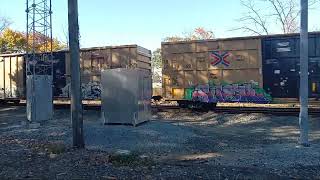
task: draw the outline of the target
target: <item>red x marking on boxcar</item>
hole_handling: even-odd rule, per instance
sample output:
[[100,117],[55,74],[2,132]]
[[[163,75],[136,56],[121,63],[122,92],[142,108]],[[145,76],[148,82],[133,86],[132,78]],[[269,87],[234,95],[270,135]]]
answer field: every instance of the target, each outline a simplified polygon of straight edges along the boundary
[[228,58],[231,54],[228,52],[217,51],[213,51],[212,53],[211,51],[210,58],[213,58],[214,60],[215,61],[211,62],[211,65],[215,66],[219,64],[224,64],[222,65],[229,66],[230,64],[231,63],[227,60],[227,56]]

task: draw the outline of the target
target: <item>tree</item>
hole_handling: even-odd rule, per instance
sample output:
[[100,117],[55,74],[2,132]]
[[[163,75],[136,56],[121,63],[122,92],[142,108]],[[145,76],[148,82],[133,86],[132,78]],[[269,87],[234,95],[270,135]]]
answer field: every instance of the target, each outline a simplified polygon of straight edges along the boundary
[[[0,35],[0,53],[5,53],[22,52],[26,52],[27,48],[27,41],[26,36],[23,32],[15,31],[11,29],[6,28]],[[36,52],[50,51],[51,47],[51,43],[43,44],[40,43],[43,42],[43,38],[47,38],[48,43],[48,37],[47,37],[41,34],[36,34],[36,38],[35,39],[36,41],[35,46]],[[52,50],[55,51],[60,50],[66,47],[65,45],[56,39],[53,39],[52,44]],[[30,41],[28,42],[29,48],[33,47],[33,43],[34,42]]]
[[212,39],[214,38],[214,34],[213,31],[207,30],[206,29],[202,27],[199,27],[195,29],[192,34],[189,35],[189,39],[192,40],[197,40]]
[[0,34],[7,28],[8,28],[11,23],[11,22],[8,18],[4,17],[0,17]]
[[4,53],[19,52],[23,52],[25,51],[27,42],[25,37],[23,33],[9,29],[5,29],[0,35],[0,53]]
[[161,49],[160,48],[156,49],[154,52],[153,50],[152,57],[152,67],[155,68],[161,68],[162,66],[162,62]]
[[254,0],[246,0],[248,1],[241,0],[241,5],[245,7],[247,10],[248,11],[246,15],[237,20],[243,24],[245,25],[235,29],[233,30],[242,30],[246,32],[250,32],[254,34],[260,35],[264,34],[268,35],[269,34],[267,20],[268,19],[264,12],[263,14],[262,11],[256,7],[256,4],[252,1]]
[[[50,38],[42,34],[38,33],[36,33],[34,38],[33,35],[30,35],[29,39],[30,39],[28,43],[29,44],[29,48],[33,47],[33,43],[32,39],[36,40],[35,41],[35,46],[36,52],[46,52],[51,50],[51,47]],[[55,38],[53,38],[52,41],[52,50],[55,51],[60,50],[66,47],[66,45],[62,43]],[[45,42],[47,43],[42,43]]]
[[161,74],[160,74],[162,66],[162,62],[161,49],[159,48],[154,51],[153,50],[151,62],[152,68],[152,76],[153,82],[157,83],[161,83]]
[[163,40],[166,42],[172,42],[185,41],[185,38],[177,36],[169,36],[171,37],[167,37]]
[[65,44],[66,47],[64,48],[69,48],[69,37],[68,30],[64,25],[63,27],[63,33],[64,37],[63,38],[62,43]]
[[[296,0],[241,0],[241,5],[247,9],[247,13],[244,16],[237,20],[242,24],[244,24],[240,27],[233,30],[242,30],[245,32],[249,32],[256,35],[267,35],[271,33],[271,29],[270,28],[271,24],[275,23],[280,28],[275,31],[280,31],[285,34],[298,32],[299,28],[299,13],[300,15],[299,2]],[[311,0],[309,4],[311,6],[318,2],[318,0]]]
[[183,37],[177,35],[165,38],[164,41],[166,42],[170,42],[187,41],[196,40],[213,39],[215,37],[213,31],[207,30],[206,29],[202,27],[197,27],[199,28],[195,28],[193,31],[186,33],[185,32]]

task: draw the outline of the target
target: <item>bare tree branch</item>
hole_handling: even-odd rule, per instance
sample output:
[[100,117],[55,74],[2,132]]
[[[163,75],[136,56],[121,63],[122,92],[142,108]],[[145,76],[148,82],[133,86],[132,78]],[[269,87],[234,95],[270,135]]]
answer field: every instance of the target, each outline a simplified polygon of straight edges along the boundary
[[[251,17],[249,18],[245,18],[241,20],[241,18],[240,17],[240,21],[244,21],[249,20],[253,21],[254,23],[260,25],[264,33],[269,34],[268,30],[266,26],[266,19],[263,19],[258,9],[256,9],[254,4],[252,0],[248,0],[248,1],[241,0],[241,4],[249,10],[247,17]],[[243,29],[245,30],[248,28]],[[253,14],[253,16],[250,15]],[[250,27],[249,29],[251,29]]]
[[275,11],[275,15],[280,22],[282,26],[282,30],[284,34],[287,33],[286,31],[284,18],[282,16],[284,12],[283,10],[281,12],[281,8],[282,10],[283,8],[282,5],[283,7],[282,3],[281,3],[277,0],[267,0],[273,7]]
[[65,43],[67,49],[68,47],[69,49],[69,37],[68,30],[64,24],[62,27],[63,35],[64,35],[63,39],[65,40],[62,41],[64,45]]
[[245,32],[251,32],[253,36],[254,35],[259,35],[259,36],[264,34],[261,34],[261,33],[257,31],[252,28],[250,28],[246,26],[243,26],[238,28],[232,29],[231,30],[231,31],[242,30]]
[[314,8],[312,7],[318,3],[320,3],[320,0],[310,0],[308,1],[309,5],[309,8]]
[[[299,5],[297,0],[241,0],[241,5],[247,9],[247,14],[241,18],[237,20],[242,24],[240,28],[234,28],[237,30],[243,29],[246,32],[250,31],[256,34],[264,34],[268,35],[270,32],[270,24],[277,23],[279,29],[283,33],[293,33],[299,31],[299,18],[300,12]],[[320,0],[309,0],[309,6],[314,6],[318,3],[320,3]],[[259,8],[265,8],[261,10]]]
[[10,26],[11,22],[8,18],[4,17],[0,17],[0,33],[5,29],[9,27]]

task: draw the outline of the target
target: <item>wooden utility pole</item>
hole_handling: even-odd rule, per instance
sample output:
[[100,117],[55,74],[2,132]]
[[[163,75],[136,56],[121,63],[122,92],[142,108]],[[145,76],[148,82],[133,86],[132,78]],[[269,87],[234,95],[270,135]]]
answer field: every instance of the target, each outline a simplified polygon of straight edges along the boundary
[[300,41],[300,106],[301,104],[300,111],[299,121],[300,129],[300,144],[304,146],[309,146],[308,135],[308,98],[309,87],[308,76],[308,64],[309,60],[308,51],[308,0],[301,0],[301,20]]
[[68,0],[68,13],[69,35],[69,48],[70,52],[71,84],[71,114],[73,134],[73,146],[77,148],[84,148],[83,122],[82,109],[81,81],[80,76],[80,58],[79,35],[78,12],[78,4],[77,0]]

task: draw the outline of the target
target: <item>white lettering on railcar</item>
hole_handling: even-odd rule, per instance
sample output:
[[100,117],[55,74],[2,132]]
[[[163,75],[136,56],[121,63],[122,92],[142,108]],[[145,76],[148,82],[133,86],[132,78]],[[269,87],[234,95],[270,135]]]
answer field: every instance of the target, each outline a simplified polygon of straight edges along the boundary
[[285,46],[289,46],[290,44],[290,42],[281,42],[276,44],[279,46],[284,47]]
[[291,52],[291,48],[289,47],[285,47],[281,48],[277,48],[277,52]]

